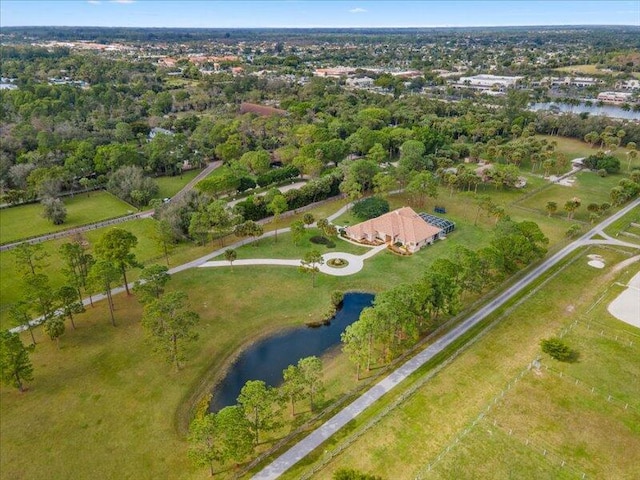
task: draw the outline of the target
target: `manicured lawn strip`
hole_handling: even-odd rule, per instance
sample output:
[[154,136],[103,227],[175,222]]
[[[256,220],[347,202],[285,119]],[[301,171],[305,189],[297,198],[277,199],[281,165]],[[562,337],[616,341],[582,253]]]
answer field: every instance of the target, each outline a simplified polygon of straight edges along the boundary
[[[277,243],[273,237],[261,239],[258,245],[252,244],[241,247],[237,249],[238,259],[246,259],[257,258],[258,253],[260,258],[271,258],[294,259],[302,258],[306,252],[316,249],[322,254],[332,252],[340,252],[351,253],[357,255],[362,255],[371,249],[366,247],[352,244],[339,238],[332,239],[336,247],[330,248],[322,244],[315,244],[310,241],[310,238],[321,235],[320,230],[316,228],[309,228],[303,238],[295,245],[289,232],[279,232]],[[221,255],[217,258],[217,260],[225,259]]]
[[181,174],[182,175],[159,177],[154,179],[158,185],[159,191],[155,198],[169,198],[173,196],[177,193],[200,173],[200,170],[190,170]]
[[39,203],[13,207],[0,210],[0,243],[9,243],[25,238],[51,233],[116,217],[138,211],[134,207],[124,202],[106,191],[96,191],[63,198],[68,213],[66,221],[61,225],[54,225],[48,220],[42,217],[43,206]]
[[[582,310],[589,307],[601,286],[610,283],[598,277],[601,273],[586,265],[587,258],[582,257],[516,309],[484,338],[470,348],[399,408],[392,412],[344,452],[328,467],[321,471],[317,478],[328,478],[335,469],[346,466],[380,474],[386,478],[410,478],[429,459],[433,459],[486,405],[504,386],[508,381],[539,353],[538,339],[558,333],[561,326],[570,323]],[[611,250],[594,249],[587,252],[602,254],[609,266],[627,257]],[[311,462],[305,459],[300,466],[295,467],[283,478],[298,478]],[[362,419],[356,419],[348,430],[353,430],[373,416],[373,412],[366,412]],[[338,443],[336,438],[321,447],[320,451],[329,450]],[[383,400],[370,410],[379,412],[390,400]],[[485,456],[500,455],[496,452],[485,452]],[[577,286],[574,278],[582,279]],[[626,375],[615,371],[611,375]],[[421,452],[419,457],[410,452]],[[318,455],[314,453],[312,458],[317,459]],[[585,291],[586,284],[591,287]]]

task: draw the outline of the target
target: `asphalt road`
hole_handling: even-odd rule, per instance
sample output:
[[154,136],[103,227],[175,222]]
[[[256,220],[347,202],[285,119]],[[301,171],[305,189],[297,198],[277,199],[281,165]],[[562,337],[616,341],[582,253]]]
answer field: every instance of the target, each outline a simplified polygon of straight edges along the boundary
[[271,463],[252,478],[256,480],[271,480],[276,479],[303,458],[317,448],[346,424],[353,419],[436,355],[521,291],[542,274],[578,248],[594,243],[623,244],[640,248],[639,246],[613,239],[593,241],[589,239],[598,232],[602,236],[602,230],[640,204],[640,198],[636,200],[595,227],[575,241],[558,252],[534,268],[499,295],[431,345],[409,360],[373,387]]

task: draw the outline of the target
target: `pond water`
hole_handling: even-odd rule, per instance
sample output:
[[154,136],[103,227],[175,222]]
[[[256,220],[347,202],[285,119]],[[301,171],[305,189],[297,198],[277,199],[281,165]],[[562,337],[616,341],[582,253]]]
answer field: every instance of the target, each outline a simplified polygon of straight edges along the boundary
[[585,103],[581,103],[578,105],[571,105],[562,103],[548,102],[546,103],[534,103],[529,106],[530,111],[549,110],[556,110],[559,112],[569,112],[577,114],[587,112],[591,115],[598,115],[607,116],[613,118],[640,120],[640,112],[628,111],[623,110],[621,107],[613,105],[605,105],[599,106],[595,105],[586,105]]
[[316,327],[305,326],[286,331],[264,339],[256,343],[243,352],[229,370],[225,377],[212,392],[213,396],[210,405],[210,411],[215,412],[227,406],[234,405],[242,387],[248,380],[261,380],[272,386],[278,386],[282,381],[282,371],[289,365],[296,364],[302,358],[310,356],[320,356],[333,346],[339,344],[341,335],[345,328],[358,319],[361,311],[372,304],[375,295],[363,293],[347,293],[344,297],[343,305],[329,324]]

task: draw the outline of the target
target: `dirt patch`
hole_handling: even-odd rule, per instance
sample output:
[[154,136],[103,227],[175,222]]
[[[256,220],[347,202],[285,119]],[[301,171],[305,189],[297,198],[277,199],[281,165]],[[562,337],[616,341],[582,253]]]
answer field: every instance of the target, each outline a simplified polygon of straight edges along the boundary
[[607,308],[610,313],[619,320],[634,326],[640,328],[640,301],[637,300],[640,298],[640,272],[638,272],[629,282],[625,291],[620,294],[616,299],[611,302]]

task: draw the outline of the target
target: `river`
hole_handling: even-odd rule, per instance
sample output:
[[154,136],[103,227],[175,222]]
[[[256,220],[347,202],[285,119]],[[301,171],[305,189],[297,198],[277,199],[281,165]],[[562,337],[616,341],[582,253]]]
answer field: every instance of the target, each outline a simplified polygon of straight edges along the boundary
[[616,105],[604,105],[600,106],[596,105],[586,105],[585,103],[581,103],[578,105],[571,105],[563,103],[548,102],[544,103],[534,103],[529,106],[529,110],[533,111],[546,110],[555,110],[559,112],[569,112],[577,114],[588,112],[591,115],[596,115],[607,116],[613,118],[632,120],[640,120],[640,112],[631,110],[627,111]]

